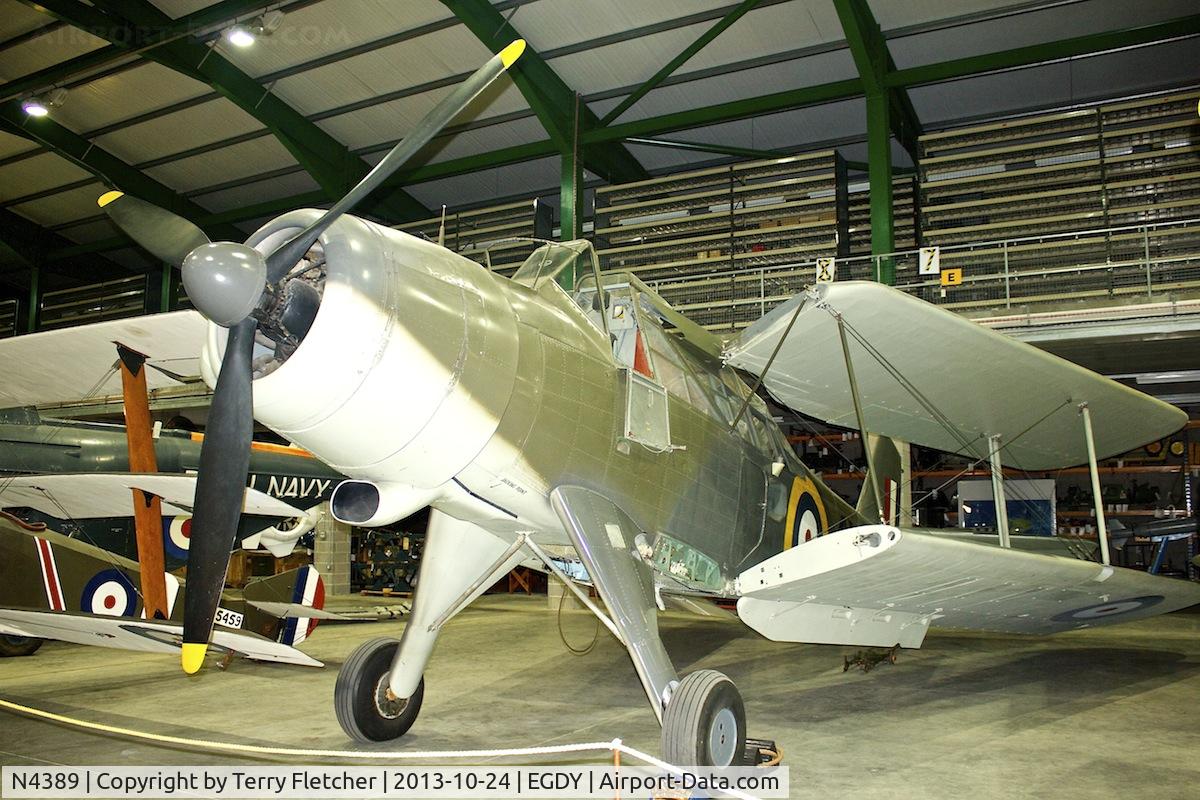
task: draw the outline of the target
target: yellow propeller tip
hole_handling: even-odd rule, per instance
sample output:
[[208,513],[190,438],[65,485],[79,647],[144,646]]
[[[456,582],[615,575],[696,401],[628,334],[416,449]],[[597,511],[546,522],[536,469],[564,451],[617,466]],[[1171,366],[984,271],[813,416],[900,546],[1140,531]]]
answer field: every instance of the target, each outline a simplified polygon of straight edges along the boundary
[[526,43],[524,39],[516,39],[502,50],[499,54],[505,69],[509,68],[523,53],[526,47]]
[[194,674],[199,671],[204,661],[208,645],[206,644],[184,643],[181,647],[181,661],[183,669],[187,674]]
[[102,208],[123,196],[123,192],[113,190],[105,193],[98,198],[98,206]]

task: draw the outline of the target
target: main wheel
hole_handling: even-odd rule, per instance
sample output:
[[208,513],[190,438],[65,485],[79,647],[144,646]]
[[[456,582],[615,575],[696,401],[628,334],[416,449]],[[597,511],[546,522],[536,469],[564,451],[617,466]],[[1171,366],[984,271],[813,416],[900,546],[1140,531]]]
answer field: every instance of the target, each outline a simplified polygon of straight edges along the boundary
[[31,655],[40,648],[44,640],[37,638],[8,635],[0,635],[0,657],[15,657]]
[[722,673],[711,670],[702,670],[687,675],[673,692],[664,711],[662,721],[662,749],[665,760],[679,766],[730,766],[741,763],[746,739],[745,713],[742,699],[733,682]]
[[360,742],[386,741],[398,738],[406,733],[417,718],[423,700],[424,684],[423,677],[412,695],[407,698],[395,698],[389,687],[390,669],[399,643],[396,639],[379,638],[365,642],[354,651],[339,671],[335,686],[335,712],[340,725],[349,736]]

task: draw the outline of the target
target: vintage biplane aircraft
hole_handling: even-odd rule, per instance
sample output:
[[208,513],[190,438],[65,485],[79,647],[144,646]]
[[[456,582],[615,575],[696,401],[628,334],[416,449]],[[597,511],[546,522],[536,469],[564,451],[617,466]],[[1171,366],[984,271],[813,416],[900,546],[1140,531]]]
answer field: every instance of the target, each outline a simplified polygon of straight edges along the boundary
[[[496,579],[533,552],[555,570],[546,548],[574,548],[609,612],[591,605],[626,647],[661,728],[664,756],[677,764],[730,764],[741,757],[746,730],[743,700],[728,677],[709,669],[679,677],[658,635],[656,613],[669,598],[736,599],[738,617],[768,638],[782,641],[918,647],[930,625],[1043,634],[1144,617],[1200,602],[1200,587],[1105,565],[941,538],[895,526],[895,475],[882,473],[897,439],[1032,469],[1085,462],[1091,444],[1101,458],[1167,435],[1185,422],[1181,411],[879,284],[826,284],[796,295],[727,343],[687,319],[631,274],[601,274],[588,242],[546,243],[508,279],[444,248],[348,214],[521,54],[516,41],[455,90],[330,211],[297,210],[267,223],[245,243],[212,242],[192,223],[128,195],[108,193],[99,202],[122,229],[162,260],[178,265],[196,311],[139,318],[148,356],[178,365],[199,355],[199,370],[215,389],[199,471],[184,623],[183,667],[194,673],[204,660],[245,482],[252,422],[256,419],[348,476],[331,495],[332,514],[356,526],[385,525],[428,505],[432,512],[414,605],[401,641],[378,639],[362,644],[344,663],[335,686],[335,714],[348,734],[361,741],[399,738],[415,722],[423,699],[425,668],[443,625]],[[739,369],[791,408],[876,436],[868,488],[856,508],[844,503],[799,461]],[[103,325],[32,335],[65,351],[110,334]],[[35,403],[83,384],[83,376],[48,376],[21,401]],[[573,271],[584,275],[572,293],[563,289]]]
[[[0,514],[0,583],[5,598],[0,606],[0,656],[32,655],[45,639],[134,651],[178,653],[185,582],[168,575],[168,619],[146,619],[138,590],[140,571],[139,564],[82,541],[52,531],[43,524],[31,524],[6,514]],[[318,620],[338,617],[324,610],[324,585],[316,568],[307,566],[248,583],[241,593],[222,594],[213,636],[214,647],[227,656],[307,666],[323,665],[294,647],[308,637]]]
[[[0,411],[0,508],[30,523],[43,522],[53,529],[131,559],[138,559],[130,490],[138,486],[148,490],[153,485],[169,493],[178,503],[164,512],[161,519],[165,566],[169,570],[186,564],[191,522],[190,508],[203,435],[184,430],[162,430],[153,437],[157,474],[136,477],[128,473],[130,468],[126,428],[120,425],[42,418],[31,408]],[[246,549],[262,548],[281,558],[292,552],[299,538],[312,530],[317,520],[317,505],[329,499],[333,489],[344,477],[302,449],[255,441],[251,446],[248,487],[272,500],[253,501],[240,518],[237,542]],[[273,515],[261,514],[269,507]]]

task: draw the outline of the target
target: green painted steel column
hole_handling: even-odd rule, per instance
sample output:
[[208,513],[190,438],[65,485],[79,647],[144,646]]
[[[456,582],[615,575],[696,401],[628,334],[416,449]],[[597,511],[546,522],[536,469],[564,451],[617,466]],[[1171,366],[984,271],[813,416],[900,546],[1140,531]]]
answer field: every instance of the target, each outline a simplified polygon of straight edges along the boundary
[[173,279],[175,272],[174,268],[169,264],[164,263],[162,266],[162,274],[160,288],[160,299],[159,312],[168,312],[172,310],[172,304],[174,284]]
[[[870,206],[871,250],[873,255],[887,254],[894,252],[893,199],[892,166],[889,119],[889,103],[886,91],[868,95],[866,99],[868,144],[868,167]],[[878,281],[890,285],[895,283],[895,266],[892,258],[877,259],[875,276]]]
[[31,333],[37,330],[38,325],[40,293],[39,288],[40,267],[36,264],[31,267],[30,279],[29,302],[29,308],[27,317],[27,332]]
[[561,158],[560,209],[560,242],[581,238],[582,232],[583,199],[582,184],[582,172],[580,163],[573,153],[565,153]]
[[[579,138],[580,118],[580,99],[577,92],[574,96],[573,110],[569,145],[570,149],[561,153],[560,190],[560,242],[582,238],[583,206],[583,183],[581,149]],[[574,288],[576,277],[573,268],[560,274],[559,283],[565,289],[570,290]]]

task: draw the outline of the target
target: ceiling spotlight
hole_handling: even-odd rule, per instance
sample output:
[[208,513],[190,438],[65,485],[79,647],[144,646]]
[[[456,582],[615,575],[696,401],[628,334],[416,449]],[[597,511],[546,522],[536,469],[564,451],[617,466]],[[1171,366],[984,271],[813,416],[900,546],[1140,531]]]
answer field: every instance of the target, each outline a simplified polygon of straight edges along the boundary
[[40,98],[35,96],[28,98],[22,102],[22,109],[28,115],[34,117],[43,117],[49,114],[49,109]]
[[236,25],[226,30],[226,38],[233,46],[245,48],[251,45],[256,41],[256,37],[249,27],[241,25]]
[[235,25],[226,30],[225,35],[229,42],[235,46],[244,48],[254,44],[259,38],[270,36],[282,25],[284,15],[282,11],[274,10],[254,18],[246,23]]
[[41,95],[31,95],[22,100],[22,110],[31,117],[46,117],[52,108],[56,108],[62,105],[66,97],[66,89],[58,88]]

